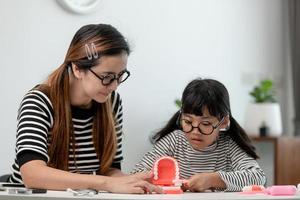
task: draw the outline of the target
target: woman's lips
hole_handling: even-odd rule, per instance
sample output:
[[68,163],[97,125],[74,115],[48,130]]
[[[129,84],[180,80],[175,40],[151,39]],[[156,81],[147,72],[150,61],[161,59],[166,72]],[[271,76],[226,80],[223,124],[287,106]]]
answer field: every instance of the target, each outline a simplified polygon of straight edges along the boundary
[[109,93],[107,93],[99,92],[100,95],[105,96],[105,97],[109,95]]

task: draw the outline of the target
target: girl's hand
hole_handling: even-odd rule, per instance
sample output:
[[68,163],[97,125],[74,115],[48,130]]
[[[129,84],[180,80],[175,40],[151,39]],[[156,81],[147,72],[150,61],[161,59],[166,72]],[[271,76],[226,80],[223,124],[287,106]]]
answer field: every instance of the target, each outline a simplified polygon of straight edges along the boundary
[[210,180],[210,173],[199,173],[192,176],[188,179],[187,185],[187,189],[191,191],[192,192],[202,192],[210,188],[211,187]]
[[206,190],[214,188],[226,188],[226,186],[222,179],[220,177],[218,173],[214,172],[212,173],[199,173],[194,175],[188,179],[187,188],[189,190],[192,192],[203,192]]
[[141,173],[137,173],[137,174],[120,177],[112,177],[107,180],[107,189],[109,192],[118,193],[126,193],[131,194],[129,193],[139,194],[152,193],[154,192],[159,194],[163,193],[162,189],[159,187],[152,184],[148,182],[153,175],[154,174],[152,174],[148,172],[143,172]]

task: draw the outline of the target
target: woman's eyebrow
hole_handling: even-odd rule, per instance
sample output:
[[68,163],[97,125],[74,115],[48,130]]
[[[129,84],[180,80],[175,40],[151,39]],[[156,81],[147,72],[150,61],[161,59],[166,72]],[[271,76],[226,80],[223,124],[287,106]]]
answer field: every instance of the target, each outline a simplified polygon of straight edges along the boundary
[[123,70],[117,73],[112,71],[107,71],[99,72],[97,73],[96,71],[96,73],[101,75],[102,74],[113,74],[117,75],[125,71],[126,69]]
[[[109,71],[101,71],[103,72],[98,72],[98,74],[117,74],[115,72]],[[96,73],[97,73],[97,72],[96,71]]]

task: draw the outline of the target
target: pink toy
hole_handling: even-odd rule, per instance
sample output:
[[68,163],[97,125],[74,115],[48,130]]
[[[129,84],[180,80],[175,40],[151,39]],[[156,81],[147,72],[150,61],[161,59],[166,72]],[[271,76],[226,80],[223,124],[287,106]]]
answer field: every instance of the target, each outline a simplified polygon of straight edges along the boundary
[[268,194],[275,196],[278,196],[283,195],[281,196],[295,195],[296,191],[297,193],[297,188],[293,185],[275,185],[277,186],[272,186],[267,188],[266,190]]
[[252,185],[250,186],[246,186],[243,188],[241,193],[244,194],[266,194],[266,190],[264,186],[258,185]]
[[179,167],[177,161],[173,158],[168,156],[164,156],[160,158],[154,163],[153,170],[152,168],[154,176],[152,180],[152,183],[156,185],[162,186],[162,188],[165,194],[179,194],[183,193],[182,188],[181,190],[181,185],[187,181],[183,180],[179,180]]

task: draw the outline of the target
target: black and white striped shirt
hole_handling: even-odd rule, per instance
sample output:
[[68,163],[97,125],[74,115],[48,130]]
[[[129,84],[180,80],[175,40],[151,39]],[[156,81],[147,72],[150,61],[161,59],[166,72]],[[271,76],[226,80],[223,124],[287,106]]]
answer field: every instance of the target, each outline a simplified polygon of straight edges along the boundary
[[[15,152],[16,154],[15,161],[12,167],[12,175],[10,178],[10,182],[23,183],[20,173],[20,167],[27,162],[33,160],[42,160],[49,163],[49,157],[47,153],[49,143],[48,142],[54,122],[53,117],[54,117],[52,103],[46,94],[36,89],[33,89],[24,96],[19,109]],[[92,138],[92,132],[93,116],[96,111],[95,107],[88,109],[84,109],[72,106],[71,105],[72,117],[76,147],[75,145],[76,167],[73,158],[73,149],[71,144],[69,150],[69,172],[86,173],[93,173],[99,170],[100,166],[100,162],[97,157]],[[120,163],[123,159],[122,152],[122,102],[118,93],[114,92],[111,94],[112,107],[115,119],[115,124],[117,143],[117,150],[113,162],[112,167],[120,168]]]
[[194,149],[189,143],[184,133],[180,130],[176,130],[159,140],[154,146],[152,150],[145,154],[141,161],[135,165],[132,173],[151,170],[155,161],[162,156],[172,156],[178,161],[180,172],[180,178],[187,179],[198,173],[205,172],[218,172],[221,178],[226,183],[226,191],[240,191],[244,186],[251,185],[264,185],[266,182],[266,178],[264,173],[256,161],[245,152],[227,135],[221,131],[217,142],[206,148],[200,151]]

